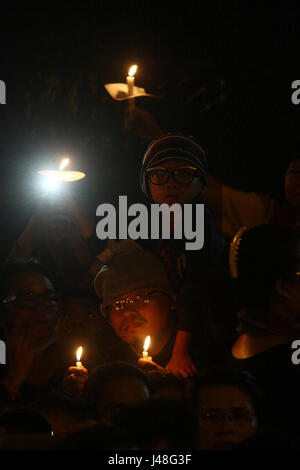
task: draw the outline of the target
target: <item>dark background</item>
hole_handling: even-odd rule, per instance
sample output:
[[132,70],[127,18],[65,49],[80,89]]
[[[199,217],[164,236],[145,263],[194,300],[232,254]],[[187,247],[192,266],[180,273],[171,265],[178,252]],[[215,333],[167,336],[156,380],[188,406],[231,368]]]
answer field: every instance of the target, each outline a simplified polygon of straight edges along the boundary
[[291,103],[291,82],[299,78],[297,43],[298,7],[288,2],[277,3],[265,9],[258,3],[247,6],[228,2],[213,3],[195,2],[168,3],[164,2],[115,3],[72,1],[63,5],[56,2],[7,7],[1,19],[1,68],[0,79],[5,81],[7,89],[7,104],[0,106],[0,192],[2,205],[1,216],[1,257],[5,255],[27,223],[39,194],[36,185],[38,169],[57,165],[63,152],[72,156],[72,168],[86,171],[86,179],[72,185],[73,196],[83,204],[89,205],[94,213],[100,202],[115,202],[118,195],[127,194],[130,202],[144,200],[138,185],[137,177],[145,146],[135,135],[123,131],[126,102],[115,102],[106,92],[103,85],[109,82],[125,82],[129,66],[136,62],[139,66],[135,84],[161,97],[136,99],[136,105],[150,112],[165,131],[181,131],[198,137],[207,151],[210,169],[222,182],[247,191],[263,192],[282,198],[284,170],[291,154],[299,148],[299,108]]

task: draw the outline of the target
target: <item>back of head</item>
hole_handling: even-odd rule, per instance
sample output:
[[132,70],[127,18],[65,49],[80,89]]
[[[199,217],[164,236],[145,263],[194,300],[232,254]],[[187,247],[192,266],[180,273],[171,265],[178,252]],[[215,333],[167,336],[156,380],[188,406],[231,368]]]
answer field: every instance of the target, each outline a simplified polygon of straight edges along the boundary
[[0,416],[0,427],[5,428],[6,434],[52,434],[52,428],[46,418],[37,412],[28,408],[17,408],[15,409],[9,409],[3,412]]
[[58,450],[101,450],[137,450],[137,448],[135,440],[129,432],[123,429],[116,427],[116,426],[93,424],[83,426],[79,429],[69,434],[66,438],[62,440],[58,446]]
[[181,401],[160,397],[153,397],[146,401],[137,405],[122,411],[116,418],[115,423],[123,428],[128,429],[135,435],[140,449],[164,449],[169,450],[182,449],[195,449],[197,446],[197,418],[195,413],[186,401]]
[[104,386],[109,383],[123,378],[130,379],[135,379],[143,382],[146,388],[150,391],[150,383],[145,373],[140,369],[132,364],[124,362],[112,362],[112,363],[101,365],[93,369],[88,379],[85,389],[85,394],[90,405],[95,409],[99,400],[99,396],[103,394]]

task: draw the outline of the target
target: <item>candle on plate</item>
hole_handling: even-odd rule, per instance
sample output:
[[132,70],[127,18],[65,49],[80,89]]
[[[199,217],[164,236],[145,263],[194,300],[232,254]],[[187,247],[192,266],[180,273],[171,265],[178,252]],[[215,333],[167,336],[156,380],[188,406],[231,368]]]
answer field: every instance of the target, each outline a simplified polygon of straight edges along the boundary
[[76,367],[81,368],[83,367],[81,361],[80,361],[82,354],[83,349],[81,345],[80,348],[79,346],[76,352],[76,357],[77,361],[76,363]]
[[[128,97],[132,96],[133,95],[133,91],[135,78],[135,74],[137,70],[137,65],[132,65],[134,66],[131,66],[128,72],[127,81]],[[134,108],[135,108],[134,98],[130,98],[129,101],[129,114],[131,120],[133,117]]]
[[46,170],[38,171],[38,173],[46,177],[45,181],[45,185],[47,188],[54,187],[61,181],[67,182],[71,182],[79,180],[85,177],[85,173],[78,171],[65,171],[66,166],[70,163],[70,158],[63,158],[60,163],[58,170]]

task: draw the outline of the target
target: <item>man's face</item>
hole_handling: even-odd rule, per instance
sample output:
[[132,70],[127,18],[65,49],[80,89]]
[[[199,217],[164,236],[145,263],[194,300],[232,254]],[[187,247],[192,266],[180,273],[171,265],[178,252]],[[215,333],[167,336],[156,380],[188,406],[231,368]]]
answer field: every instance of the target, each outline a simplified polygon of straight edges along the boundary
[[11,281],[9,294],[16,298],[5,307],[12,318],[12,321],[16,320],[28,327],[36,338],[41,338],[46,337],[54,331],[54,327],[57,320],[58,312],[57,300],[53,286],[49,279],[40,273],[34,272],[25,272],[14,276]]
[[300,208],[300,159],[290,163],[285,175],[285,196],[287,203],[293,207]]
[[198,409],[200,438],[200,449],[205,450],[223,450],[230,449],[256,434],[258,427],[258,422],[251,398],[249,397],[247,393],[237,387],[228,385],[220,386],[208,386],[200,389],[198,399]]
[[[178,203],[182,205],[186,203],[190,203],[194,198],[200,194],[203,190],[201,180],[199,176],[195,176],[191,182],[187,184],[182,184],[175,181],[173,177],[170,174],[168,180],[164,184],[158,185],[154,184],[149,180],[148,182],[152,197],[155,202],[159,204],[165,203],[169,205],[176,203]],[[184,160],[178,159],[172,159],[157,165],[158,168],[162,168],[170,171],[181,168],[185,168],[191,166],[189,163]]]
[[159,336],[169,327],[169,317],[170,297],[163,293],[151,290],[139,290],[131,293],[119,298],[109,310],[109,320],[115,332],[122,340],[131,345],[138,344],[144,341],[146,336],[150,335],[155,342],[155,336]]

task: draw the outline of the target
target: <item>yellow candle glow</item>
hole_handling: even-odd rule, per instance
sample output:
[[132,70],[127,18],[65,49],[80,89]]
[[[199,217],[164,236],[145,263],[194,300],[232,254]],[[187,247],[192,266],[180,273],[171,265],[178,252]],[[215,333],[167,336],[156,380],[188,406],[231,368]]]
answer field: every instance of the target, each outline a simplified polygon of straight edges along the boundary
[[70,159],[68,158],[66,158],[62,160],[60,165],[59,167],[60,171],[63,171],[65,167],[69,164]]
[[150,345],[150,336],[147,336],[145,339],[142,355],[142,359],[141,357],[139,360],[140,363],[150,361],[152,361],[152,356],[151,358],[148,354],[148,350]]
[[80,361],[82,354],[83,349],[81,345],[77,350],[76,355],[77,362],[76,363],[76,367],[83,367],[81,362]]

